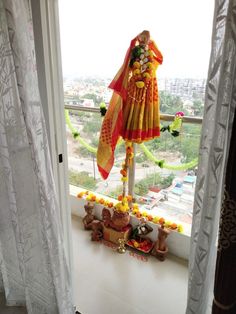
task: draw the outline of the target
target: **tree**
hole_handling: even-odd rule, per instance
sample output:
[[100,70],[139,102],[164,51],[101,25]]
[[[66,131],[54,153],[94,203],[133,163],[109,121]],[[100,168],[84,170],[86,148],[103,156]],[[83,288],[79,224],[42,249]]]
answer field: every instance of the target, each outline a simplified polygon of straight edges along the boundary
[[180,152],[182,155],[182,162],[189,162],[198,157],[200,139],[201,127],[200,125],[196,125],[184,124],[183,129],[183,134],[181,142]]
[[83,157],[91,157],[92,155],[92,153],[85,147],[81,145],[78,146],[80,147],[75,148],[75,152],[78,156]]
[[193,101],[193,105],[194,115],[197,116],[203,116],[204,106],[204,105],[201,100],[198,99]]
[[142,196],[146,194],[147,194],[148,191],[150,186],[153,186],[157,184],[161,181],[161,177],[159,173],[153,173],[155,174],[148,175],[143,179],[139,180],[135,185],[135,189],[134,190],[135,194],[141,195]]
[[187,163],[198,157],[199,149],[199,137],[187,137],[187,138],[183,140],[182,145],[181,152],[183,157],[181,161],[184,163]]
[[179,111],[183,111],[183,103],[182,99],[178,96],[174,95],[171,94],[166,91],[161,91],[159,92],[160,106],[160,110],[162,113],[173,114],[174,114]]
[[175,175],[172,173],[166,177],[163,177],[160,183],[160,188],[164,189],[169,187],[172,183],[174,178],[175,178]]
[[103,100],[103,98],[95,94],[91,93],[88,93],[84,95],[83,98],[86,99],[91,99],[95,102],[93,103],[98,106]]
[[111,191],[106,193],[106,191],[104,194],[116,199],[117,199],[118,195],[122,194],[123,190],[123,188],[121,184],[120,186],[119,186],[115,189]]
[[69,183],[76,186],[80,186],[87,189],[91,190],[95,190],[97,181],[90,177],[88,172],[85,171],[79,172],[73,170],[69,170]]
[[146,178],[140,180],[135,184],[134,193],[138,195],[143,196],[147,194],[151,186],[157,186],[161,189],[167,188],[167,187],[171,185],[174,178],[175,177],[173,173],[167,176],[168,177],[163,177],[159,174],[161,173],[156,173],[146,176]]
[[102,124],[101,117],[97,115],[94,116],[94,115],[84,124],[83,131],[83,132],[88,134],[89,135],[88,138],[91,138],[91,136],[95,135],[93,134],[99,132],[101,128],[101,122]]

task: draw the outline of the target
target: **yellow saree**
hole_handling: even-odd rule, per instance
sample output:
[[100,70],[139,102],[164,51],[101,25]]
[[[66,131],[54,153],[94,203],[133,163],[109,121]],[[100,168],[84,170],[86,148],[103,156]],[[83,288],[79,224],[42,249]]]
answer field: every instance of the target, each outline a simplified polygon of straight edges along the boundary
[[156,72],[158,65],[162,63],[163,58],[154,41],[150,40],[145,46],[140,42],[139,35],[132,40],[123,64],[121,68],[109,86],[114,90],[105,118],[104,118],[101,130],[97,155],[97,160],[98,168],[103,178],[107,179],[114,162],[114,151],[119,137],[122,136],[124,140],[139,143],[152,139],[156,137],[160,136],[160,124],[159,107],[158,92],[156,76]]

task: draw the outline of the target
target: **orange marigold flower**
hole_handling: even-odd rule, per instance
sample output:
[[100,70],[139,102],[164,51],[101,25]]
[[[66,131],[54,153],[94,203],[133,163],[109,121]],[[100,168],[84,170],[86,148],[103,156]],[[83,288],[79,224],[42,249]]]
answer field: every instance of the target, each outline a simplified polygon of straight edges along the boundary
[[148,215],[147,217],[148,221],[152,221],[153,220],[153,216],[152,215]]
[[129,154],[133,153],[133,148],[130,146],[129,145],[126,149],[126,153]]
[[132,195],[127,195],[127,200],[128,202],[132,201],[133,197],[132,199]]
[[159,220],[159,222],[161,225],[165,223],[165,220],[162,216]]
[[105,201],[102,197],[99,201],[100,204],[104,204],[105,202]]
[[81,192],[77,194],[77,198],[82,198],[85,193],[86,192]]
[[172,228],[170,229],[177,229],[177,227],[178,227],[176,223],[172,223],[170,227]]
[[121,171],[120,169],[120,174],[123,176],[127,176],[127,171],[123,169]]

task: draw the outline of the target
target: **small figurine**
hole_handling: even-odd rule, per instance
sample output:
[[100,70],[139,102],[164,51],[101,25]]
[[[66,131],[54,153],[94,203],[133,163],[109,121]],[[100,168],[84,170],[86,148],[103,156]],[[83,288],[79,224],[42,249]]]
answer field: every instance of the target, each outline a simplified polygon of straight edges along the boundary
[[89,201],[84,207],[85,210],[87,214],[83,219],[82,221],[83,221],[85,231],[86,230],[91,230],[92,228],[92,222],[94,221],[95,217],[93,214],[93,210],[94,206]]
[[161,261],[164,261],[167,253],[168,252],[168,248],[166,244],[166,239],[170,232],[162,225],[162,226],[158,228],[158,238],[155,244],[151,254],[156,257]]
[[132,238],[136,238],[138,236],[143,236],[148,234],[154,229],[148,225],[145,218],[143,216],[140,220],[139,224],[138,225],[134,230],[132,236]]
[[110,209],[108,209],[104,207],[102,211],[102,219],[105,227],[109,227],[111,224],[111,214],[109,210]]
[[94,241],[100,241],[102,239],[103,235],[103,227],[102,222],[98,220],[94,220],[92,223],[92,231],[93,231],[91,235],[91,240]]
[[125,239],[121,238],[118,239],[119,247],[117,249],[118,252],[122,254],[126,252],[125,241]]

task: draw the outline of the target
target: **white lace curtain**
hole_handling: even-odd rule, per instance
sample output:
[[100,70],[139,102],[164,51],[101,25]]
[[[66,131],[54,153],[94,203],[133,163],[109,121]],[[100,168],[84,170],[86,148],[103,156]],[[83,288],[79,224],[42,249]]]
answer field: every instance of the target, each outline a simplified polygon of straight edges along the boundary
[[211,313],[216,255],[216,240],[219,227],[219,219],[225,173],[229,148],[232,126],[235,114],[236,100],[236,75],[235,71],[236,59],[236,0],[215,0],[215,11],[213,24],[212,47],[206,92],[204,119],[202,129],[202,133],[200,147],[200,158],[196,188],[191,241],[191,248],[189,274],[189,281],[188,302],[186,314],[204,314]]
[[59,213],[50,160],[49,151],[42,109],[39,95],[34,50],[32,26],[30,17],[29,4],[28,0],[0,0],[0,265],[2,279],[0,283],[5,292],[7,304],[12,305],[26,304],[28,314],[49,314],[58,313],[65,314],[73,312],[71,293],[71,284],[64,253]]

